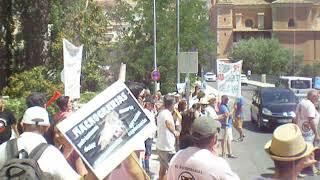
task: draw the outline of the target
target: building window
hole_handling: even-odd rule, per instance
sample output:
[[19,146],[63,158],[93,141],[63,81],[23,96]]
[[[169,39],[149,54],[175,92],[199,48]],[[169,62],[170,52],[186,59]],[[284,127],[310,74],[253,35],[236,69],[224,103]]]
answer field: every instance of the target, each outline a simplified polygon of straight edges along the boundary
[[224,22],[226,22],[226,18],[224,18]]
[[245,22],[245,27],[251,27],[252,29],[253,25],[253,20],[251,19],[246,19]]
[[289,19],[288,23],[288,27],[295,27],[295,23],[294,19]]

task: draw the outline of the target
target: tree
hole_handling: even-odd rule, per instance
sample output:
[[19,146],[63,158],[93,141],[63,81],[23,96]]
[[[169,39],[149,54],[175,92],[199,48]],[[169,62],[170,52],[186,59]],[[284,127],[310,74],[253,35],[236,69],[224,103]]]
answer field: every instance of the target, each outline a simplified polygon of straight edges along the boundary
[[59,76],[63,67],[62,40],[64,37],[74,44],[79,45],[83,44],[84,46],[82,65],[82,90],[98,91],[107,86],[103,70],[100,67],[104,65],[108,65],[111,61],[109,57],[110,48],[112,48],[106,38],[107,28],[109,24],[102,8],[90,0],[86,8],[86,0],[76,0],[72,1],[56,0],[52,0],[51,15],[50,22],[53,27],[52,32],[51,59],[48,65],[56,77],[55,79],[60,80]]
[[12,0],[2,0],[4,1],[0,1],[0,63],[1,61],[0,68],[0,89],[2,89],[6,84],[7,80],[9,76],[12,72],[10,67],[12,66],[13,50],[12,52],[13,33],[14,29],[13,12]]
[[[151,71],[154,69],[153,64],[153,1],[147,0],[138,0],[135,7],[126,6],[124,1],[119,0],[114,8],[111,12],[123,12],[118,14],[106,12],[108,17],[117,17],[117,20],[129,23],[129,28],[123,31],[120,41],[117,45],[118,46],[117,57],[117,61],[121,61],[127,63],[127,76],[129,80],[139,81],[147,84],[151,84],[150,75]],[[209,28],[208,9],[207,11],[205,1],[199,0],[183,0],[180,5],[180,51],[199,51],[199,62],[205,65],[214,55],[214,50],[213,35]],[[177,41],[176,36],[176,16],[175,1],[169,0],[164,0],[160,1],[156,1],[157,25],[157,64],[161,74],[161,88],[165,93],[174,91],[175,87],[177,67],[176,46]]]
[[300,69],[303,60],[303,56],[299,54],[295,56],[292,50],[283,48],[280,44],[278,40],[274,39],[254,39],[252,38],[248,40],[243,40],[239,42],[234,46],[229,58],[233,61],[243,60],[243,70],[251,69],[254,73],[259,74],[287,75],[294,75],[299,73],[298,69]]

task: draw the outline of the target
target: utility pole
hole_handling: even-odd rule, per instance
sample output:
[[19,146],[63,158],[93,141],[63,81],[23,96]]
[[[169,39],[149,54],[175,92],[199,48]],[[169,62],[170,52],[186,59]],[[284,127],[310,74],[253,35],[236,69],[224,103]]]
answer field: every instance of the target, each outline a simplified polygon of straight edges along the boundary
[[177,44],[176,50],[177,58],[177,83],[180,83],[180,78],[179,65],[179,61],[180,45],[180,29],[179,25],[180,27],[179,13],[180,9],[179,11],[180,2],[179,1],[181,0],[176,0],[176,28]]
[[[157,69],[157,61],[156,46],[156,42],[157,44],[156,39],[156,2],[157,1],[153,0],[153,34],[154,40],[153,38],[154,44],[154,71],[158,70]],[[158,89],[157,84],[157,81],[154,81],[155,85],[155,93]]]

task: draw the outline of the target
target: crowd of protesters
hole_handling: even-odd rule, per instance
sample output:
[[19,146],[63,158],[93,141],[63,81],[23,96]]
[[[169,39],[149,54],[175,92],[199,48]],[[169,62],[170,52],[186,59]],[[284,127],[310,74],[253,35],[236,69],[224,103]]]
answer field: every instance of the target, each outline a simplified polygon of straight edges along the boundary
[[[212,93],[206,94],[198,84],[189,96],[177,93],[162,96],[160,90],[153,94],[140,83],[129,83],[127,85],[152,123],[156,123],[157,129],[156,133],[150,134],[146,140],[140,145],[114,170],[110,173],[106,179],[148,179],[154,175],[150,170],[150,159],[152,151],[152,145],[156,138],[156,148],[160,163],[159,180],[192,179],[239,179],[238,175],[232,171],[225,158],[237,158],[232,149],[233,136],[232,132],[233,126],[239,132],[239,138],[233,141],[243,142],[245,135],[242,127],[244,102],[240,96],[232,104],[229,103],[229,97],[225,95],[219,96]],[[73,111],[71,99],[67,96],[62,96],[55,102],[60,111],[51,116],[46,109],[46,97],[40,93],[32,93],[26,100],[27,108],[23,116],[17,120],[12,112],[6,108],[4,99],[0,98],[0,155],[0,169],[6,166],[6,163],[11,156],[7,144],[15,139],[18,151],[22,149],[32,155],[34,150],[44,143],[49,144],[40,155],[37,161],[41,170],[49,174],[55,179],[97,179],[77,153],[55,126],[65,120]],[[319,141],[319,135],[316,129],[319,119],[319,115],[313,104],[318,100],[318,91],[310,91],[307,99],[302,101],[297,108],[298,117],[295,121],[296,125],[291,123],[279,127],[275,130],[271,141],[266,144],[265,149],[274,161],[276,171],[274,177],[280,179],[296,179],[300,172],[306,171],[316,163],[314,156],[315,149],[313,143]],[[140,160],[144,170],[139,169],[135,163]],[[288,142],[287,133],[293,137],[292,141]]]

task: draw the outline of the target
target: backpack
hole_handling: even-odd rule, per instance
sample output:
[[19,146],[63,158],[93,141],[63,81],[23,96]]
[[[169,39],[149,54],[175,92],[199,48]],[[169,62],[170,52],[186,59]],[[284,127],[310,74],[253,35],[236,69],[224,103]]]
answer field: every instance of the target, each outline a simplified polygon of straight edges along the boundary
[[7,160],[3,167],[0,170],[0,179],[3,180],[37,180],[48,179],[48,174],[43,172],[40,168],[37,162],[37,161],[40,157],[44,151],[49,145],[46,143],[42,143],[35,147],[29,155],[24,149],[18,151],[17,143],[17,139],[13,139],[9,141],[8,141],[6,145]]

